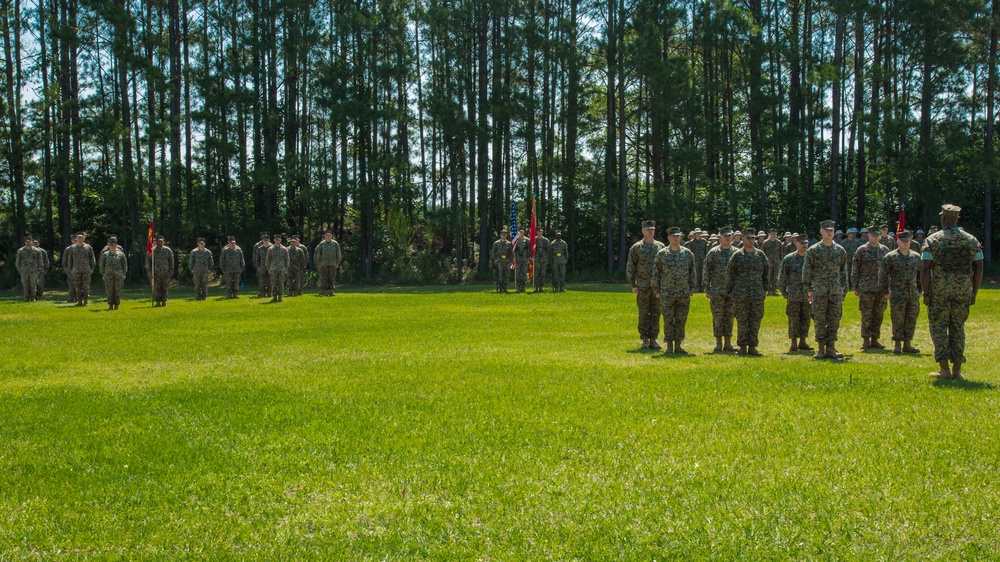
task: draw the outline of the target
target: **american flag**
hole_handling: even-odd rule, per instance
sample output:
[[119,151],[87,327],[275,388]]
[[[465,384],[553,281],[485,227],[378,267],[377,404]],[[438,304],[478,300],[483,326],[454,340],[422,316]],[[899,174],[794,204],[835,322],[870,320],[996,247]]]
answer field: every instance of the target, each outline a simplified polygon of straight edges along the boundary
[[[516,205],[512,200],[511,205],[511,228],[512,252],[513,252],[518,241],[517,217],[516,212]],[[512,259],[510,269],[515,269],[515,264],[516,260]]]

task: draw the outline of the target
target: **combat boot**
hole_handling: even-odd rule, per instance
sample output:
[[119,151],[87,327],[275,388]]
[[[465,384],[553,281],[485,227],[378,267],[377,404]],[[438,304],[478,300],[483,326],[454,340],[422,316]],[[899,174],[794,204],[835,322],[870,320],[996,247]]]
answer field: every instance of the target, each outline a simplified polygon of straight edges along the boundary
[[865,337],[864,339],[863,337],[863,343],[861,347],[861,351],[865,351],[871,348],[870,338]]
[[878,341],[878,338],[872,338],[870,343],[870,347],[874,349],[885,349],[885,346]]
[[952,366],[951,379],[958,380],[963,378],[961,371],[961,363],[954,363]]
[[909,354],[916,354],[920,353],[920,350],[911,346],[910,340],[906,340],[903,344],[902,351]]
[[826,358],[839,360],[844,358],[843,354],[837,351],[834,344],[830,344],[826,346]]
[[929,376],[934,378],[945,379],[951,378],[951,372],[949,368],[948,361],[940,361],[939,364],[939,371],[935,372],[929,373]]
[[731,342],[731,336],[724,336],[724,339],[725,343],[722,351],[726,351],[731,352],[736,351]]
[[723,350],[722,339],[721,335],[720,337],[716,337],[716,344],[714,350],[713,348],[713,352],[717,353]]
[[893,353],[896,355],[900,355],[902,354],[901,345],[902,342],[898,340],[895,340]]
[[826,345],[821,343],[818,344],[818,349],[816,353],[812,358],[818,360],[826,358]]
[[666,349],[665,353],[674,353],[674,345],[673,341],[667,341],[666,344]]
[[682,340],[675,340],[674,343],[674,353],[684,355],[688,354],[688,352],[681,347]]
[[794,338],[791,340],[791,344],[788,353],[793,353],[799,349],[795,339]]
[[750,346],[747,351],[747,355],[757,357],[762,356],[762,355],[754,346]]
[[650,347],[649,344],[649,339],[647,338],[642,338],[641,347],[641,349],[647,349]]
[[743,345],[742,344],[737,352],[737,355],[742,356],[746,356],[747,354],[747,346]]
[[809,346],[807,343],[805,338],[804,337],[799,339],[798,348],[798,350],[808,351],[812,351],[813,347]]
[[651,350],[658,351],[662,349],[660,345],[657,342],[655,338],[653,338],[649,340],[649,347]]

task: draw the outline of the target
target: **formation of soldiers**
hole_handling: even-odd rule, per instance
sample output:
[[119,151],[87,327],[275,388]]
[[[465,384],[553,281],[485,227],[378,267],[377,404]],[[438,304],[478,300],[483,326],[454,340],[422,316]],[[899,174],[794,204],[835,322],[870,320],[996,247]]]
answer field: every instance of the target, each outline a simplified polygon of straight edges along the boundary
[[490,261],[496,269],[496,285],[498,293],[508,293],[511,268],[515,273],[515,286],[518,293],[526,292],[530,262],[532,269],[533,292],[538,293],[544,292],[547,270],[551,265],[553,292],[564,292],[566,268],[569,256],[567,243],[563,240],[561,231],[556,230],[553,240],[546,239],[543,228],[538,228],[535,244],[535,253],[532,258],[529,239],[520,232],[514,241],[509,240],[509,233],[505,228],[501,231],[500,238],[493,243],[490,252]]
[[[734,352],[742,356],[759,356],[759,331],[767,295],[780,295],[786,300],[789,352],[816,351],[812,358],[841,360],[845,357],[837,348],[843,302],[849,290],[857,296],[861,315],[861,351],[886,348],[880,341],[885,307],[889,306],[895,355],[920,353],[912,344],[922,295],[939,369],[929,375],[938,378],[961,378],[965,344],[964,325],[982,282],[983,254],[980,242],[957,226],[961,208],[944,204],[940,212],[942,227],[932,229],[929,236],[905,230],[893,236],[883,224],[840,232],[833,221],[821,221],[818,241],[805,234],[787,232],[780,240],[776,230],[744,235],[730,227],[723,227],[705,243],[700,230],[691,231],[688,243],[682,245],[683,233],[677,226],[667,230],[668,245],[655,239],[655,221],[642,222],[643,238],[629,249],[626,276],[636,297],[639,335],[642,349],[662,350],[658,341],[661,316],[667,353],[688,354],[683,345],[691,296],[702,289],[710,301],[716,352]],[[807,343],[811,323],[815,326],[816,350]],[[734,322],[737,327],[736,348],[732,341]]]

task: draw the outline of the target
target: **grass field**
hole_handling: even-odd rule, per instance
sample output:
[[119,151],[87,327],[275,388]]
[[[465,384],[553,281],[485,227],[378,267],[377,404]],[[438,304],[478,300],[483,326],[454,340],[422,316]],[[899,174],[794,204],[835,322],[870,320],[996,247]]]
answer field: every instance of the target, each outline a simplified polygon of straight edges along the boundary
[[51,293],[43,303],[24,303],[8,292],[0,306],[0,559],[57,558],[441,560],[592,560],[833,558],[868,559],[995,558],[1000,547],[1000,390],[1000,290],[983,290],[969,322],[966,381],[935,383],[925,375],[935,367],[923,309],[915,344],[924,351],[919,357],[857,352],[859,319],[854,296],[848,298],[840,336],[846,362],[813,361],[807,353],[788,356],[782,300],[768,298],[759,359],[714,355],[707,299],[694,296],[686,346],[694,356],[676,357],[639,351],[633,298],[624,285],[571,286],[566,294],[493,295],[492,287],[345,289],[332,299],[309,294],[274,305],[257,298],[192,300],[190,291],[174,290],[167,309],[152,309],[145,292],[128,291],[120,311],[107,312],[101,300],[82,310]]

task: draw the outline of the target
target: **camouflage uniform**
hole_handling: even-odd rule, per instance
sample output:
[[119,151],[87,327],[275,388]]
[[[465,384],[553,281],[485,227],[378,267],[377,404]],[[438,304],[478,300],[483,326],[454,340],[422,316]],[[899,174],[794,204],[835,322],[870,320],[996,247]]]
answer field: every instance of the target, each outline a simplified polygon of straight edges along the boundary
[[889,252],[896,249],[897,245],[895,240],[887,235],[883,236],[880,236],[880,245],[885,246]]
[[878,278],[882,260],[888,252],[887,248],[881,244],[874,247],[866,243],[857,250],[852,265],[852,278],[853,289],[859,293],[859,309],[862,315],[861,330],[861,338],[879,339],[886,305],[884,294],[879,289]]
[[648,244],[640,240],[631,247],[628,254],[626,276],[631,287],[638,288],[636,299],[639,313],[638,322],[638,329],[640,338],[655,341],[659,334],[659,322],[660,310],[655,298],[655,293],[651,286],[651,278],[654,264],[657,253],[666,246],[661,242],[655,240]]
[[265,246],[262,241],[254,245],[252,258],[258,281],[258,298],[271,296],[269,273],[265,265],[267,254],[270,246]]
[[692,287],[692,291],[696,291],[700,292],[704,290],[704,274],[703,270],[705,258],[709,249],[707,240],[701,239],[692,239],[685,243],[684,247],[691,251],[695,258],[695,267],[697,283]]
[[292,246],[288,246],[289,262],[289,266],[287,274],[287,278],[289,286],[289,294],[292,296],[301,296],[302,292],[302,286],[307,266],[308,257],[304,246],[300,245],[298,247]]
[[61,255],[61,264],[64,272],[67,278],[68,298],[68,302],[76,302],[77,300],[75,281],[69,267],[69,261],[72,249],[75,244],[65,248]]
[[931,262],[930,303],[928,307],[929,328],[935,348],[934,355],[937,362],[949,361],[955,364],[967,362],[964,355],[965,341],[964,324],[968,317],[972,295],[973,262],[983,260],[983,254],[978,239],[954,226],[948,226],[925,239],[922,260]]
[[238,296],[240,284],[240,278],[245,268],[245,260],[242,250],[238,245],[231,249],[227,246],[221,250],[220,263],[220,268],[222,272],[227,290],[227,295],[231,297]]
[[76,302],[83,305],[88,304],[90,288],[91,276],[96,265],[96,260],[93,249],[90,245],[85,243],[81,246],[74,244],[68,251],[67,261],[68,263],[68,270],[73,279],[73,285],[75,290]]
[[282,300],[285,275],[289,267],[290,258],[288,248],[274,244],[267,251],[265,262],[265,268],[268,272],[270,279],[270,286],[272,298],[279,301]]
[[764,301],[768,290],[769,274],[769,264],[766,256],[759,248],[748,253],[743,247],[734,253],[727,266],[724,291],[733,296],[738,333],[737,342],[740,347],[756,348],[759,342],[758,337],[760,326],[764,313]]
[[38,276],[36,282],[36,298],[38,299],[42,298],[44,293],[45,277],[51,266],[49,256],[47,251],[37,246],[35,247],[41,252],[42,258],[42,265],[38,272]]
[[782,250],[783,243],[778,239],[771,240],[770,238],[763,243],[761,248],[768,260],[770,273],[769,282],[770,289],[769,294],[776,295],[778,286],[777,282],[777,278],[780,272],[782,259],[783,259]]
[[35,301],[37,297],[37,281],[38,273],[42,266],[43,261],[41,251],[31,246],[24,246],[17,250],[15,261],[15,268],[19,274],[22,283],[25,300],[29,302]]
[[888,253],[883,259],[882,267],[879,274],[879,285],[881,294],[890,294],[890,316],[892,324],[893,340],[897,342],[908,342],[913,339],[920,308],[920,297],[919,282],[921,263],[921,255],[911,249],[905,256],[897,249]]
[[123,284],[127,274],[128,263],[128,259],[124,252],[120,250],[112,255],[111,251],[102,253],[99,260],[99,270],[102,276],[108,304],[117,307],[121,301],[121,295]]
[[658,252],[654,260],[650,281],[650,286],[654,294],[660,296],[660,304],[663,321],[664,340],[678,342],[685,339],[685,328],[690,306],[690,297],[697,285],[697,275],[695,267],[696,258],[693,252],[685,247],[679,247],[676,251],[666,247]]
[[158,248],[154,246],[152,255],[147,255],[146,262],[146,267],[147,273],[153,281],[154,294],[153,299],[155,303],[165,305],[167,300],[169,287],[174,270],[175,265],[173,252],[169,247],[165,246]]
[[207,289],[210,272],[214,265],[214,258],[212,252],[206,248],[204,249],[194,248],[189,255],[189,268],[193,277],[196,300],[205,300],[207,297]]
[[535,292],[542,292],[544,288],[546,269],[550,260],[550,240],[540,235],[536,237],[535,253],[533,263],[533,284]]
[[803,287],[807,293],[811,291],[814,296],[810,311],[815,327],[815,341],[822,346],[834,346],[838,338],[839,327],[843,311],[843,301],[848,287],[847,272],[847,251],[835,243],[828,247],[819,242],[807,248],[802,271]]
[[710,297],[710,304],[713,320],[713,333],[716,338],[732,336],[735,311],[733,296],[725,291],[725,279],[726,271],[730,258],[736,251],[735,246],[725,249],[720,246],[713,247],[707,254],[704,262],[703,277],[706,292]]
[[854,239],[846,238],[840,242],[841,245],[845,250],[847,254],[848,283],[853,284],[852,270],[854,257],[857,251],[865,242],[859,238],[855,237]]
[[497,239],[491,247],[490,255],[490,259],[497,269],[497,276],[498,290],[506,294],[509,281],[510,266],[513,258],[513,251],[511,241],[503,239]]
[[319,278],[320,294],[324,296],[332,296],[335,286],[336,274],[342,259],[341,249],[339,243],[334,240],[328,241],[324,240],[317,245],[314,252],[314,266],[317,270]]
[[550,249],[552,259],[553,277],[553,287],[556,292],[563,292],[565,283],[566,268],[568,261],[568,246],[565,240],[559,239],[552,241]]
[[807,291],[802,282],[803,266],[806,256],[800,256],[797,252],[786,256],[780,261],[778,277],[776,281],[781,294],[786,298],[786,314],[788,321],[788,338],[793,340],[808,337],[810,322],[810,315]]
[[515,272],[515,283],[517,292],[525,292],[528,274],[528,261],[530,257],[530,244],[527,238],[522,236],[514,246]]

